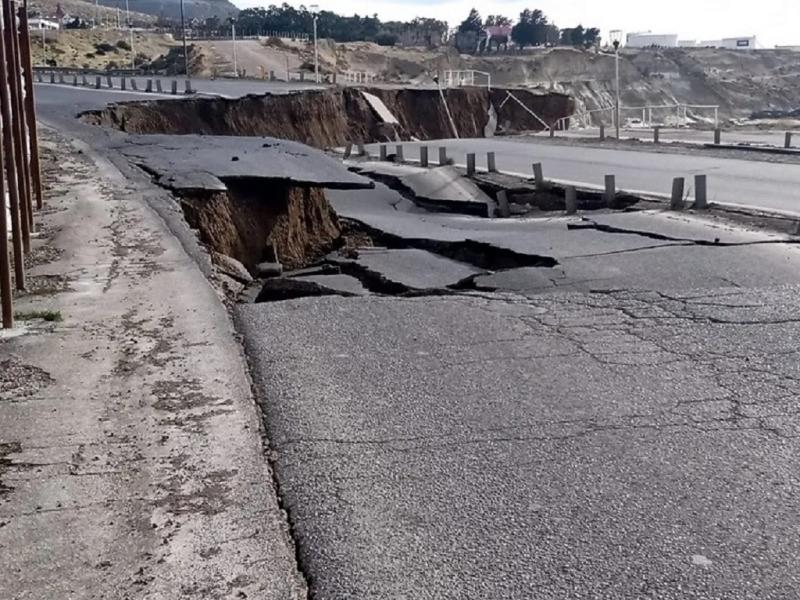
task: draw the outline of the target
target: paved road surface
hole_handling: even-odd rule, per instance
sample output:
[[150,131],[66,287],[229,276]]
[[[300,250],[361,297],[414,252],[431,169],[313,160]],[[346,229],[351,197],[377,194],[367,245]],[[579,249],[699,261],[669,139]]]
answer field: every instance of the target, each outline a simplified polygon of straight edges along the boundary
[[[605,174],[616,174],[619,189],[665,195],[670,193],[673,177],[687,177],[687,193],[693,197],[693,175],[707,174],[709,201],[800,214],[800,165],[794,165],[690,155],[684,154],[653,153],[540,143],[535,140],[511,141],[492,139],[450,139],[425,143],[431,147],[446,146],[450,157],[454,158],[457,164],[465,166],[467,152],[476,152],[478,168],[486,168],[486,151],[496,152],[498,168],[503,171],[519,172],[532,177],[532,162],[542,162],[546,178],[592,185],[602,187]],[[418,160],[418,143],[405,144],[405,157]],[[377,146],[373,145],[369,147],[372,154],[377,154]],[[434,150],[432,157],[439,155]]]

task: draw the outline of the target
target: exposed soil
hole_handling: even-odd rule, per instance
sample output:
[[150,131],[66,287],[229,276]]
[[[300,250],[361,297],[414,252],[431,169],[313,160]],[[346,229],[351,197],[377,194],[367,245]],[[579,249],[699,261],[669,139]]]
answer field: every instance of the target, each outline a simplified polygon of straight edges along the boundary
[[[340,146],[353,141],[373,142],[396,138],[437,139],[453,135],[439,92],[433,89],[371,89],[367,90],[382,99],[401,125],[396,132],[381,122],[358,89],[345,88],[320,91],[307,91],[285,95],[252,95],[237,99],[193,98],[178,103],[171,101],[147,101],[113,105],[103,110],[86,113],[83,118],[90,122],[132,133],[145,134],[157,133],[253,136],[268,136],[297,141],[318,147]],[[445,90],[446,102],[461,137],[483,137],[490,102],[498,112],[498,122],[510,122],[516,131],[535,131],[543,129],[542,124],[514,101],[499,107],[507,95],[505,90],[498,89],[490,91],[484,88],[461,88]],[[514,90],[515,95],[546,122],[551,123],[573,113],[573,101],[568,96],[560,94],[538,94],[523,90]]]
[[300,268],[322,256],[333,247],[341,232],[338,218],[328,203],[321,189],[295,186],[260,180],[236,180],[227,182],[228,192],[186,195],[181,198],[181,204],[188,223],[199,231],[200,239],[214,251],[236,259],[253,273],[258,263],[277,259],[288,269]]

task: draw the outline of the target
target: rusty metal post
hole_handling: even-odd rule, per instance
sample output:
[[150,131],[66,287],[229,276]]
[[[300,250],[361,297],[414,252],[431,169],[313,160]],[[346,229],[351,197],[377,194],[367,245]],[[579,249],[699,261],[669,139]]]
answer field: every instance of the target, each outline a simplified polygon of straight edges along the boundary
[[[10,264],[7,240],[8,222],[5,207],[5,191],[4,180],[2,172],[3,156],[3,151],[2,144],[0,144],[0,196],[3,206],[0,206],[0,234],[3,238],[0,250],[0,306],[2,313],[2,325],[5,329],[13,327],[14,322],[13,315],[13,301],[11,285]],[[2,74],[2,69],[0,69],[0,74]]]
[[33,189],[36,199],[36,205],[38,209],[43,209],[43,199],[38,131],[36,119],[34,89],[33,84],[33,74],[27,13],[27,0],[20,6],[20,41],[22,52],[23,67],[25,71],[25,81],[26,93],[25,97],[27,122],[30,139],[30,166]]
[[[20,216],[20,202],[16,167],[14,134],[12,124],[11,98],[9,89],[5,82],[8,82],[8,74],[5,48],[6,31],[0,19],[0,84],[0,114],[2,118],[2,143],[4,151],[4,164],[10,200],[10,211],[12,230],[12,244],[14,259],[15,282],[17,289],[25,290],[25,275],[22,228]],[[8,235],[4,230],[3,235]]]
[[12,0],[3,0],[4,39],[7,70],[6,74],[10,90],[10,102],[11,114],[10,121],[14,142],[14,156],[16,164],[16,175],[18,188],[23,247],[25,253],[30,252],[30,229],[32,221],[29,180],[27,167],[26,130],[22,98],[18,52],[15,13],[12,6]]

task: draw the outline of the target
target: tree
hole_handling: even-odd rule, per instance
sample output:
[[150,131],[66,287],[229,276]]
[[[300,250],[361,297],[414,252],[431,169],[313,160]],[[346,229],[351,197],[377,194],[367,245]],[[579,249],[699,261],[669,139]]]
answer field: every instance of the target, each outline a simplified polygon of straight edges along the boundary
[[512,29],[511,36],[513,41],[522,48],[530,45],[537,46],[546,44],[548,40],[548,30],[550,26],[547,19],[542,11],[538,9],[531,10],[526,8],[520,15],[519,21]]
[[512,20],[506,16],[500,15],[490,15],[485,19],[484,26],[487,27],[496,26],[503,27],[507,27],[512,25]]
[[579,25],[573,28],[566,28],[561,30],[560,41],[561,45],[566,45],[578,47],[590,47],[596,43],[600,33],[599,29],[595,28],[584,29],[583,25]]
[[595,46],[598,42],[600,38],[600,30],[597,28],[589,28],[585,30],[584,37],[584,45],[587,47]]
[[473,32],[478,33],[483,30],[482,20],[477,10],[473,8],[466,19],[458,26],[458,32],[461,33]]

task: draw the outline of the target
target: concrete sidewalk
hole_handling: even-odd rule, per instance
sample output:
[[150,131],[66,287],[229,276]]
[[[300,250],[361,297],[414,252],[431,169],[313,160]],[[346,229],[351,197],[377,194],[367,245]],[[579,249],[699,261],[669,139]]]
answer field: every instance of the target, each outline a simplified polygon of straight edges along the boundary
[[[0,598],[52,599],[57,598],[304,598],[305,585],[296,568],[294,550],[274,489],[272,475],[264,453],[260,416],[252,399],[245,362],[226,309],[200,269],[144,199],[144,193],[101,158],[83,155],[48,130],[44,131],[49,195],[31,271],[31,291],[19,297],[16,308],[25,319],[14,334],[0,340]],[[62,321],[46,321],[32,311],[45,311]]]

